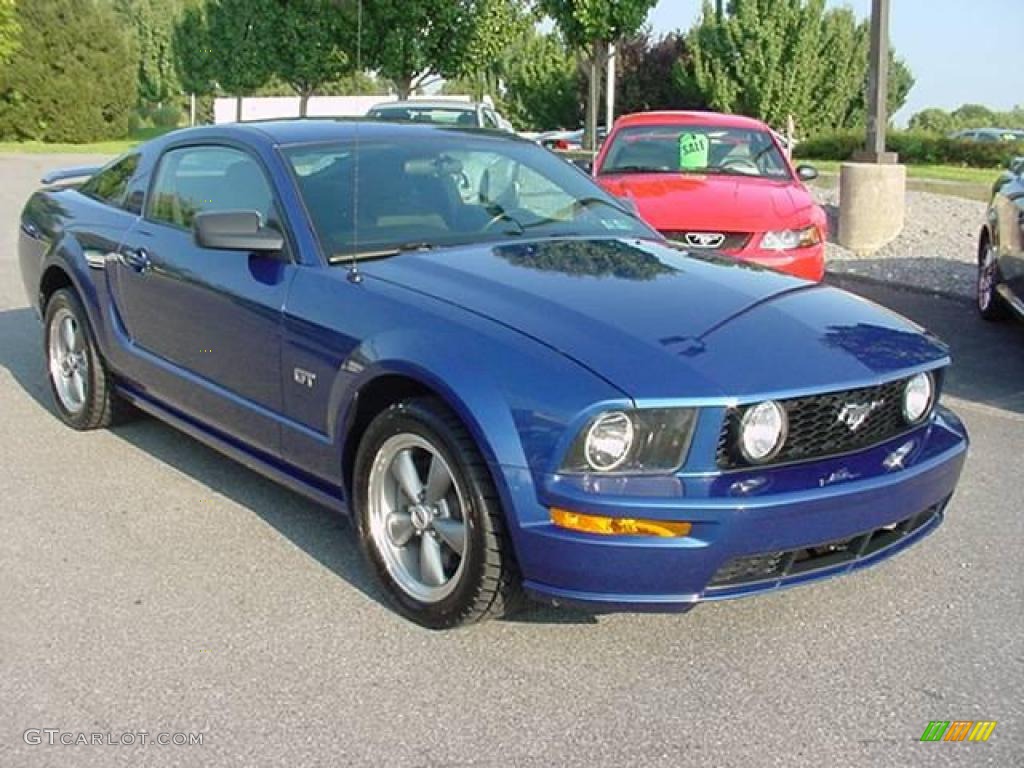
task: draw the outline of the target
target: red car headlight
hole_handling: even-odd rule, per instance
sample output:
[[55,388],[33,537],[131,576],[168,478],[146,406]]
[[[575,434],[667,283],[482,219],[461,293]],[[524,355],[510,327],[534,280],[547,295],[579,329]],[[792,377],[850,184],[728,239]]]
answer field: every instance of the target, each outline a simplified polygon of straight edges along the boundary
[[813,225],[805,228],[766,232],[762,237],[761,248],[765,250],[780,251],[792,250],[814,246],[821,243],[821,235],[817,227]]

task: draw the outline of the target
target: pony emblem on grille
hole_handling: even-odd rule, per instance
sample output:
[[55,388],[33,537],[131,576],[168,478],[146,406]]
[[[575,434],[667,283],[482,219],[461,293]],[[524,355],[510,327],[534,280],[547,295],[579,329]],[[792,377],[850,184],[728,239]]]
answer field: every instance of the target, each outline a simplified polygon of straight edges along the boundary
[[885,403],[885,399],[881,399],[863,403],[846,403],[838,413],[837,420],[849,428],[851,432],[860,428],[866,420],[870,414],[879,408]]

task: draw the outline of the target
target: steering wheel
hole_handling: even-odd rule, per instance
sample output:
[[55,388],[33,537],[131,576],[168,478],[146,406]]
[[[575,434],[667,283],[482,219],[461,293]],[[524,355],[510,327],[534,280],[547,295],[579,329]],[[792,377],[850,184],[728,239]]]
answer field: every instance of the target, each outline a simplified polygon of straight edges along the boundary
[[489,232],[498,222],[503,221],[510,222],[518,230],[518,234],[522,234],[525,230],[522,224],[515,218],[503,209],[497,208],[488,222],[480,230],[481,234]]
[[721,165],[722,169],[729,168],[734,168],[742,173],[756,174],[760,174],[760,169],[753,161],[746,159],[738,158],[724,161]]

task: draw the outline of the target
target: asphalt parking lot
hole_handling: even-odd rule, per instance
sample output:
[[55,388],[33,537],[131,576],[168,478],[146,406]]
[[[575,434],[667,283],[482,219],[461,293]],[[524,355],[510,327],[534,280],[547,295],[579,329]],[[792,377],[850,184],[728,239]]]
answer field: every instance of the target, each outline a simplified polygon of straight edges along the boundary
[[[344,521],[153,420],[142,420],[107,432],[73,433],[53,416],[45,388],[40,329],[24,297],[14,251],[18,212],[43,167],[82,162],[80,158],[0,159],[0,623],[0,766],[237,765],[474,766],[742,766],[1022,765],[1024,757],[1024,327],[984,325],[967,305],[856,282],[848,286],[915,319],[951,342],[956,360],[946,398],[967,423],[973,442],[963,481],[940,530],[916,548],[877,568],[844,579],[754,599],[703,606],[688,614],[591,616],[567,610],[535,609],[516,619],[436,634],[407,623],[383,605]],[[45,728],[71,732],[203,732],[202,746],[26,745],[24,731]],[[988,744],[918,742],[929,720],[998,720]]]

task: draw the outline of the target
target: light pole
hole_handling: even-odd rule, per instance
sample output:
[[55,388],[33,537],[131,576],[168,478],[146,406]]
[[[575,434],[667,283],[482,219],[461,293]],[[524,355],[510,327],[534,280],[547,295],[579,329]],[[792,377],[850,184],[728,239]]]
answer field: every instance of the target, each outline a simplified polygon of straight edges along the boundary
[[886,133],[889,115],[887,102],[888,88],[890,0],[872,0],[872,11],[869,68],[867,131],[867,139],[866,150],[857,157],[858,161],[875,163],[892,164],[897,162],[897,154],[886,152]]

